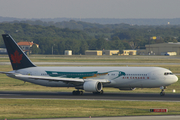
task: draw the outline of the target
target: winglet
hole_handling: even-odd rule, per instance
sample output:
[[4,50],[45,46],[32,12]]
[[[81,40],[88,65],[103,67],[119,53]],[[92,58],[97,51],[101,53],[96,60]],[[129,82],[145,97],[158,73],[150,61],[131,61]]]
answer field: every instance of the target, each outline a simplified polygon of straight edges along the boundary
[[11,63],[13,70],[15,70],[31,67],[36,67],[30,60],[22,50],[13,39],[9,34],[2,34],[3,39],[8,53],[10,61],[11,61]]

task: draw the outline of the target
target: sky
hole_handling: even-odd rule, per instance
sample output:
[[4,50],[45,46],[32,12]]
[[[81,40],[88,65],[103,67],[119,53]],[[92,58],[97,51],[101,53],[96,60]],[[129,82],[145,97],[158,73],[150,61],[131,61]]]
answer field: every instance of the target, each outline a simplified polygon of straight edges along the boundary
[[0,16],[3,17],[28,18],[26,19],[37,18],[91,18],[180,18],[180,0],[0,0]]

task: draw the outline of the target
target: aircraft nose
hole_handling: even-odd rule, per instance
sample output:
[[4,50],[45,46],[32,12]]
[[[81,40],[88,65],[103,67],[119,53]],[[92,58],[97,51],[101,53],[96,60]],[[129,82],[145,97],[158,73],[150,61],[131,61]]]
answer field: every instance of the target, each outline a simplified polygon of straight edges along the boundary
[[178,81],[178,78],[175,74],[172,81],[174,83]]

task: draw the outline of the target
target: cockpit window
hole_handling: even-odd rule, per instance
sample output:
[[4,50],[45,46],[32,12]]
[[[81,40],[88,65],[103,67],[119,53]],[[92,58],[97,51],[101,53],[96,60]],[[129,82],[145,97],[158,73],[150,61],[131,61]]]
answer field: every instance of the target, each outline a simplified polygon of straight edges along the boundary
[[165,75],[173,75],[173,73],[166,72],[166,73],[163,74]]

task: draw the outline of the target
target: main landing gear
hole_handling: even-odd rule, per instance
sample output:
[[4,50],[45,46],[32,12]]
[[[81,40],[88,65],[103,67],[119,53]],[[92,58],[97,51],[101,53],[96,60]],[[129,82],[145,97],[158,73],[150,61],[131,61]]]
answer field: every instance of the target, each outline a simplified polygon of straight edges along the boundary
[[103,94],[104,93],[102,89],[100,92],[93,92],[93,94]]
[[163,86],[161,86],[160,89],[161,89],[160,96],[164,96],[165,94],[166,85],[165,87]]
[[[74,95],[83,95],[83,91],[75,90],[71,93]],[[100,92],[93,92],[93,94],[103,94],[104,93],[102,89]]]
[[80,90],[75,91],[75,90],[71,93],[74,95],[83,95],[83,91],[78,91]]

